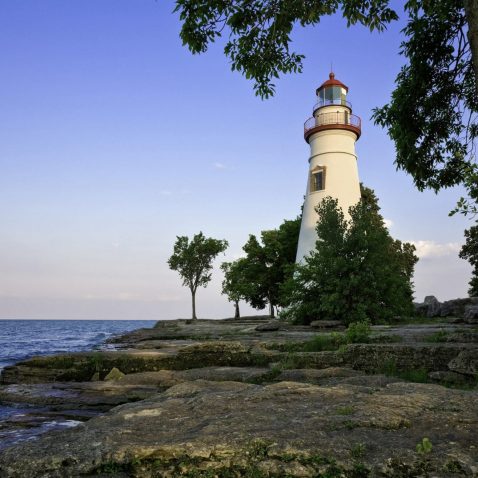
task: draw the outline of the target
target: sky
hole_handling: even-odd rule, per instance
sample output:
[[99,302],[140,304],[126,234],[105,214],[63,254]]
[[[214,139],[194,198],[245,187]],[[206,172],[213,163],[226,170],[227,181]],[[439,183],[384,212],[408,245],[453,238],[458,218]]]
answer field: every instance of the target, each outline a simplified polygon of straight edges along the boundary
[[[216,261],[211,284],[197,293],[197,316],[208,318],[231,316],[234,308],[220,292],[222,280],[219,263],[240,257],[248,235],[278,227],[282,221],[299,215],[307,180],[309,147],[303,138],[303,123],[311,115],[317,87],[328,78],[331,62],[337,78],[348,85],[353,112],[362,118],[362,135],[356,145],[360,180],[375,190],[392,236],[416,244],[420,258],[414,277],[416,300],[431,294],[442,300],[466,296],[471,267],[457,256],[470,219],[447,215],[463,192],[456,188],[436,193],[416,191],[411,178],[394,166],[394,146],[385,131],[371,122],[372,108],[387,104],[403,59],[398,55],[403,23],[397,21],[383,33],[372,33],[360,26],[348,28],[340,15],[324,19],[317,27],[293,30],[293,49],[306,55],[303,74],[287,75],[276,82],[276,97],[264,101],[254,95],[252,83],[232,70],[223,52],[224,42],[219,40],[206,54],[194,56],[181,44],[179,15],[173,13],[174,3],[167,0],[18,0],[0,3],[0,319],[168,319],[191,316],[190,294],[167,264],[176,236],[203,233],[207,236],[229,240],[229,249]],[[242,313],[254,312],[242,304]]]

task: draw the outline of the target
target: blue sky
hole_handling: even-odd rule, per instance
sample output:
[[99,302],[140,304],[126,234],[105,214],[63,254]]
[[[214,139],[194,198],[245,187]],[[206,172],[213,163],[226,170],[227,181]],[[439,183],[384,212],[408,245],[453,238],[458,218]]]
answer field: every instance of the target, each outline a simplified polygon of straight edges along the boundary
[[[249,234],[276,227],[285,219],[298,215],[306,185],[308,146],[303,139],[303,123],[311,114],[316,89],[328,76],[331,61],[338,79],[348,85],[354,113],[363,118],[362,136],[357,144],[360,180],[376,191],[393,237],[418,243],[421,260],[415,269],[416,298],[432,293],[442,300],[466,295],[471,267],[457,256],[469,219],[448,216],[461,192],[458,188],[434,194],[416,192],[411,179],[394,167],[394,147],[384,131],[369,121],[373,108],[387,103],[402,61],[398,55],[401,23],[395,23],[384,34],[372,33],[360,26],[348,28],[340,16],[325,19],[317,28],[297,29],[293,32],[294,48],[306,55],[303,74],[287,76],[277,82],[277,96],[265,102],[254,96],[251,83],[230,69],[221,41],[200,57],[191,55],[178,38],[180,26],[173,2],[148,0],[21,0],[0,3],[0,218],[2,225],[0,240],[0,318],[160,319],[190,316],[190,295],[166,263],[177,235],[191,235],[201,230],[207,235],[227,239],[231,245],[222,260],[236,259]],[[197,296],[199,317],[220,317],[232,314],[232,307],[220,293],[221,274],[216,266],[213,282]]]

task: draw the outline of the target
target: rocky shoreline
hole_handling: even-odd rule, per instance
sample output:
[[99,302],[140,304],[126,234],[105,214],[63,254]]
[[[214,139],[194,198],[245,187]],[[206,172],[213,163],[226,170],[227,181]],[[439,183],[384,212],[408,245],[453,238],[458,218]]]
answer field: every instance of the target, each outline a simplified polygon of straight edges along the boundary
[[321,350],[316,338],[319,333],[326,345],[343,332],[332,323],[327,329],[289,325],[258,317],[235,320],[163,321],[151,329],[141,329],[110,340],[118,350],[87,352],[35,358],[5,368],[1,375],[0,404],[23,404],[26,410],[23,423],[9,423],[7,418],[1,427],[29,426],[36,412],[83,422],[74,428],[46,433],[35,440],[4,447],[0,452],[0,477],[70,477],[81,476],[156,477],[347,477],[478,476],[478,393],[477,389],[478,329],[475,323],[457,323],[456,318],[374,327],[367,343],[349,343]]

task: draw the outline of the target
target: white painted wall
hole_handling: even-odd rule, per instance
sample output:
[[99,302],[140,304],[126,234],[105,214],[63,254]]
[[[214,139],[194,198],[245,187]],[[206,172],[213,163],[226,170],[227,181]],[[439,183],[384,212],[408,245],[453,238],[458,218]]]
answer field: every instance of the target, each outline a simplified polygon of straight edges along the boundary
[[[309,171],[307,181],[306,194],[303,211],[296,261],[299,262],[314,249],[317,238],[315,229],[318,218],[315,208],[324,197],[329,196],[337,199],[347,219],[349,218],[348,209],[360,200],[360,188],[356,155],[355,150],[356,134],[350,131],[338,129],[332,129],[318,132],[309,137],[309,141],[311,153],[309,160]],[[310,192],[310,172],[317,167],[325,167],[325,190]],[[322,108],[316,112],[316,116],[323,113],[333,111],[343,111],[347,108],[331,106]]]

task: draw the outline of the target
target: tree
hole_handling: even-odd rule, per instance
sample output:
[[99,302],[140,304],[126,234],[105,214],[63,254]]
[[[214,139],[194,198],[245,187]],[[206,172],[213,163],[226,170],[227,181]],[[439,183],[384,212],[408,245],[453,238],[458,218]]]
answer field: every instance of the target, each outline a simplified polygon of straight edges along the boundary
[[[396,166],[411,174],[418,189],[431,188],[436,191],[459,183],[465,187],[468,197],[460,199],[454,212],[478,214],[478,169],[474,156],[474,142],[478,129],[475,117],[478,99],[478,0],[408,0],[404,6],[404,12],[408,17],[408,25],[403,31],[406,39],[401,46],[401,53],[408,60],[398,76],[390,104],[374,111],[374,121],[386,128],[397,148]],[[231,67],[254,81],[255,92],[264,99],[274,94],[273,79],[290,72],[301,72],[304,56],[291,50],[291,33],[294,26],[318,25],[322,17],[341,12],[348,26],[359,23],[373,30],[383,31],[389,23],[397,19],[399,15],[389,6],[390,0],[271,0],[266,2],[243,0],[208,0],[200,2],[193,0],[176,0],[176,8],[182,22],[181,36],[183,43],[194,53],[202,53],[225,32],[229,35],[224,51],[231,62]]]
[[261,243],[255,236],[251,234],[243,249],[247,256],[239,260],[238,268],[242,277],[240,293],[244,299],[254,308],[262,309],[269,305],[269,315],[274,318],[276,307],[282,305],[281,296],[281,286],[291,276],[296,255],[301,218],[299,217],[293,220],[285,220],[278,229],[261,231]]
[[229,301],[233,302],[235,306],[235,313],[234,318],[240,318],[239,301],[244,299],[247,295],[249,286],[244,273],[245,267],[245,258],[241,258],[233,262],[225,262],[221,264],[221,268],[224,273],[224,279],[222,283],[222,293],[227,295]]
[[467,190],[468,198],[461,198],[453,212],[478,213],[478,169],[474,156],[475,141],[478,131],[476,116],[478,110],[477,79],[478,56],[476,30],[477,1],[437,0],[432,1],[416,0],[407,2],[409,21],[403,32],[406,38],[401,47],[401,54],[408,60],[396,78],[396,86],[389,104],[374,110],[375,122],[385,127],[396,146],[396,165],[410,174],[419,190],[430,188],[436,192],[440,189],[462,184]]
[[412,244],[404,244],[391,238],[380,214],[376,198],[372,190],[365,188],[362,200],[348,211],[352,219],[347,221],[336,200],[329,197],[324,199],[318,206],[319,221],[317,225],[318,238],[315,251],[305,258],[305,263],[297,266],[295,273],[284,288],[289,304],[283,315],[303,324],[315,319],[341,320],[347,323],[370,319],[374,322],[386,320],[396,315],[404,315],[412,313],[412,282],[413,268],[417,260]]
[[461,258],[469,261],[473,268],[472,277],[469,283],[470,287],[468,291],[470,297],[478,297],[478,222],[476,225],[465,231],[465,236],[466,240],[460,251],[459,256]]
[[216,258],[218,254],[225,251],[229,243],[225,240],[219,240],[205,237],[201,231],[199,234],[194,235],[191,242],[187,236],[178,236],[174,245],[174,251],[168,262],[170,269],[177,271],[182,279],[183,285],[189,287],[192,297],[192,319],[197,320],[195,302],[196,292],[198,287],[206,287],[211,279],[212,261]]

